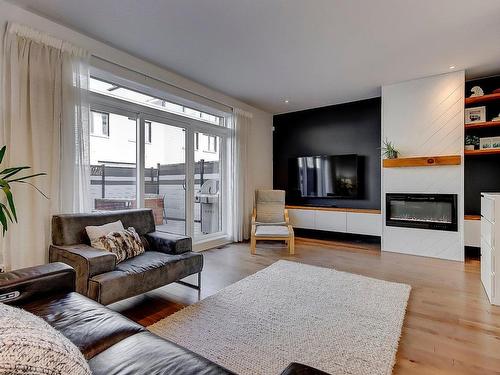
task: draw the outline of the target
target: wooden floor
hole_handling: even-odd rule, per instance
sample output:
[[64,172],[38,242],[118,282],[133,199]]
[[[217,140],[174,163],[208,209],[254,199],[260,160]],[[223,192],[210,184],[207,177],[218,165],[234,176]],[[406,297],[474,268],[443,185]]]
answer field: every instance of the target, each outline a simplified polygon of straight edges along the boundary
[[[295,256],[289,256],[283,244],[258,244],[257,255],[249,255],[249,244],[236,244],[204,252],[205,266],[203,273],[203,298],[269,265],[279,259],[287,259],[336,269],[386,280],[410,284],[412,288],[395,367],[393,374],[500,374],[500,307],[490,306],[480,283],[480,266],[478,261],[469,260],[464,263],[390,253],[381,253],[378,245],[361,243],[321,241],[297,239]],[[177,284],[164,287],[146,294],[114,304],[112,308],[147,326],[181,309],[184,305],[196,302],[197,292]]]

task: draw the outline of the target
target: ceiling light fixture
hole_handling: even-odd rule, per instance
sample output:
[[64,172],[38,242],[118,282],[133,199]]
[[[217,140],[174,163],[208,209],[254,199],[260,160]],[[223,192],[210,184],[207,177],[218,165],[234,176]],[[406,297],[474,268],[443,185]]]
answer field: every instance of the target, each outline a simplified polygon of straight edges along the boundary
[[456,66],[454,65],[452,65],[448,67],[450,68],[448,69],[452,70],[456,68]]
[[287,99],[286,98],[284,102],[286,103],[289,103],[289,100]]

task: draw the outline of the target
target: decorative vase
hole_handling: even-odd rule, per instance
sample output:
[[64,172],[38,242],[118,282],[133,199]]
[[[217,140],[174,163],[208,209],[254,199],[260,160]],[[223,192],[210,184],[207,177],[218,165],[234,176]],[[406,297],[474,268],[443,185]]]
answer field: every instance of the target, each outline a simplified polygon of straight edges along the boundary
[[465,145],[465,150],[475,150],[475,146],[473,145]]

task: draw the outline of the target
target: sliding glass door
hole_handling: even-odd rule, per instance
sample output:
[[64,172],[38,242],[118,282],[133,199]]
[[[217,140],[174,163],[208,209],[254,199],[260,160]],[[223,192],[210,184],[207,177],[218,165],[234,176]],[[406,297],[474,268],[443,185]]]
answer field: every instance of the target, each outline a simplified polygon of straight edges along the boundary
[[132,114],[119,114],[120,111],[109,111],[95,109],[91,111],[90,124],[90,145],[91,183],[90,190],[91,208],[96,211],[105,211],[137,208],[137,174],[136,151],[137,118]]
[[186,221],[186,132],[184,128],[174,126],[159,122],[144,120],[144,149],[145,153],[144,164],[144,207],[153,209],[157,230],[179,234],[187,234]]
[[195,147],[194,152],[194,182],[194,233],[195,239],[202,239],[213,235],[222,232],[222,203],[223,199],[222,190],[222,171],[221,138],[215,135],[195,132],[194,137],[194,143]]
[[226,154],[227,140],[231,133],[226,126],[226,118],[209,114],[137,92],[108,82],[91,79],[91,137],[90,148],[92,168],[92,208],[96,211],[102,211],[145,207],[152,209],[157,230],[172,233],[191,236],[196,244],[215,242],[227,236],[226,219],[226,170]]

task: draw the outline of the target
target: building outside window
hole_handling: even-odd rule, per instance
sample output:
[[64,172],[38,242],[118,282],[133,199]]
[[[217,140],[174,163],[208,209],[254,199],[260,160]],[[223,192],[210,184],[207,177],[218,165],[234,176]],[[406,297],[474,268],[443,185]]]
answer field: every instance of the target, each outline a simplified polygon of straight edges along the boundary
[[109,114],[100,112],[93,111],[91,112],[90,131],[90,135],[105,137],[109,137]]

